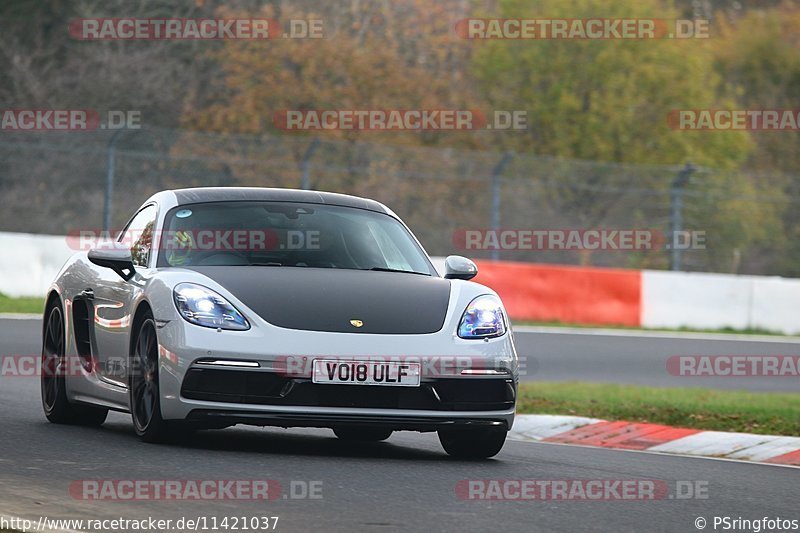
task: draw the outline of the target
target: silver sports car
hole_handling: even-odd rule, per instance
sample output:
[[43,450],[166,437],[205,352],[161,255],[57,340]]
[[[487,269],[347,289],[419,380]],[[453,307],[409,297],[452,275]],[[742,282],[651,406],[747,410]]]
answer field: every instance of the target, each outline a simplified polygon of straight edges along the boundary
[[331,428],[342,440],[383,441],[395,430],[436,431],[446,452],[458,457],[490,457],[500,452],[514,418],[519,365],[507,315],[495,291],[469,280],[478,273],[474,262],[452,255],[445,260],[443,278],[406,225],[387,207],[375,201],[340,194],[284,189],[240,188],[199,188],[158,192],[144,203],[113,242],[101,243],[68,259],[48,291],[44,319],[41,391],[45,414],[50,422],[101,425],[109,410],[130,412],[136,432],[144,441],[158,442],[193,429],[223,428],[237,424],[266,426]]

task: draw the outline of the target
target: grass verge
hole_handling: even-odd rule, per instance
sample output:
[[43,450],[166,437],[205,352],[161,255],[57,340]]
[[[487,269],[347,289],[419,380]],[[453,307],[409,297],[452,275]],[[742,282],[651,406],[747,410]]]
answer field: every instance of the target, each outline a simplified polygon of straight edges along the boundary
[[40,297],[24,297],[12,298],[0,293],[0,313],[31,313],[42,314],[44,307],[44,298]]
[[573,382],[559,383],[537,382],[520,384],[517,408],[518,413],[571,415],[605,419],[655,423],[699,429],[777,435],[800,436],[800,394],[784,393],[759,393],[691,388],[659,388],[638,386]]

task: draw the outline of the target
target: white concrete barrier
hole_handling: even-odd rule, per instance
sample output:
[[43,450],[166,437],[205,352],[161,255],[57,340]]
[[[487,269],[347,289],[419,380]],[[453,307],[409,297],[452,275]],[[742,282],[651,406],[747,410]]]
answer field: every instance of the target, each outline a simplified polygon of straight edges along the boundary
[[800,300],[800,280],[774,277],[744,276],[720,274],[655,271],[644,270],[642,274],[642,326],[654,328],[741,329],[762,329],[789,334],[800,334],[800,313],[795,312]]
[[19,233],[10,233],[0,232],[0,293],[13,297],[26,296],[44,296],[47,288],[55,277],[58,271],[68,258],[76,252],[68,244],[65,236],[38,235]]
[[642,274],[642,326],[658,328],[677,328],[681,327],[706,328],[726,328],[744,329],[750,326],[750,307],[754,281],[751,277],[713,274],[644,270]]
[[750,322],[751,327],[784,332],[788,334],[800,334],[800,284],[800,280],[775,277],[771,278],[756,278],[753,284],[753,292],[750,307],[751,318]]
[[[800,280],[775,277],[743,276],[719,274],[658,271],[644,270],[641,277],[641,326],[653,328],[740,329],[758,328],[790,334],[800,334]],[[9,296],[42,296],[66,260],[76,252],[75,242],[71,247],[64,236],[41,235],[0,232],[0,292]],[[433,257],[432,261],[438,272],[443,272],[444,257]]]

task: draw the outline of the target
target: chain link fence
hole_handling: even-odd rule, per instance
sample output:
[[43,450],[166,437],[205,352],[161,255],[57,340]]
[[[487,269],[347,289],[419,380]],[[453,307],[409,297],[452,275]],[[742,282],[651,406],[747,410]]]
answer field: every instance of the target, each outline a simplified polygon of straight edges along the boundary
[[162,129],[62,133],[4,133],[0,140],[0,231],[64,234],[72,231],[102,228],[109,161],[113,162],[113,190],[111,196],[111,228],[120,228],[135,209],[151,194],[162,189],[204,186],[302,187],[366,196],[387,204],[408,223],[431,255],[458,253],[472,257],[563,264],[669,269],[671,252],[661,245],[654,251],[563,249],[533,250],[464,250],[464,230],[512,229],[527,230],[647,229],[669,236],[678,215],[685,230],[704,232],[705,247],[681,252],[681,269],[772,274],[768,255],[783,253],[787,244],[781,238],[781,216],[794,202],[785,195],[765,195],[754,188],[752,178],[738,173],[698,168],[678,191],[683,206],[675,213],[675,181],[684,169],[684,161],[672,166],[645,166],[569,160],[518,154],[404,146],[307,136],[248,136],[215,134]]

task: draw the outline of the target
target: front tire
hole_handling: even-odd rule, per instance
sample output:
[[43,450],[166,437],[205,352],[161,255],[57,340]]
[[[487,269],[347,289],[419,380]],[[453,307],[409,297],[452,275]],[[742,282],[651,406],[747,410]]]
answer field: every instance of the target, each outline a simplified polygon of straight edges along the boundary
[[386,430],[378,428],[341,427],[333,428],[334,433],[339,439],[347,441],[370,442],[376,442],[383,441],[389,438],[393,432],[392,430]]
[[442,430],[438,432],[440,442],[447,453],[454,457],[465,459],[485,459],[495,456],[503,447],[507,434],[507,430],[480,428],[478,429],[448,430]]
[[65,377],[66,372],[65,339],[65,322],[60,304],[56,303],[47,309],[45,316],[45,324],[43,330],[43,342],[41,362],[41,375],[40,380],[42,405],[46,417],[51,423],[96,426],[102,425],[106,419],[109,410],[97,407],[72,404],[67,397]]
[[131,368],[129,392],[131,414],[135,431],[142,441],[152,443],[166,442],[176,435],[176,424],[164,420],[161,415],[160,400],[158,354],[158,346],[155,322],[152,314],[148,311],[139,323],[131,357]]

